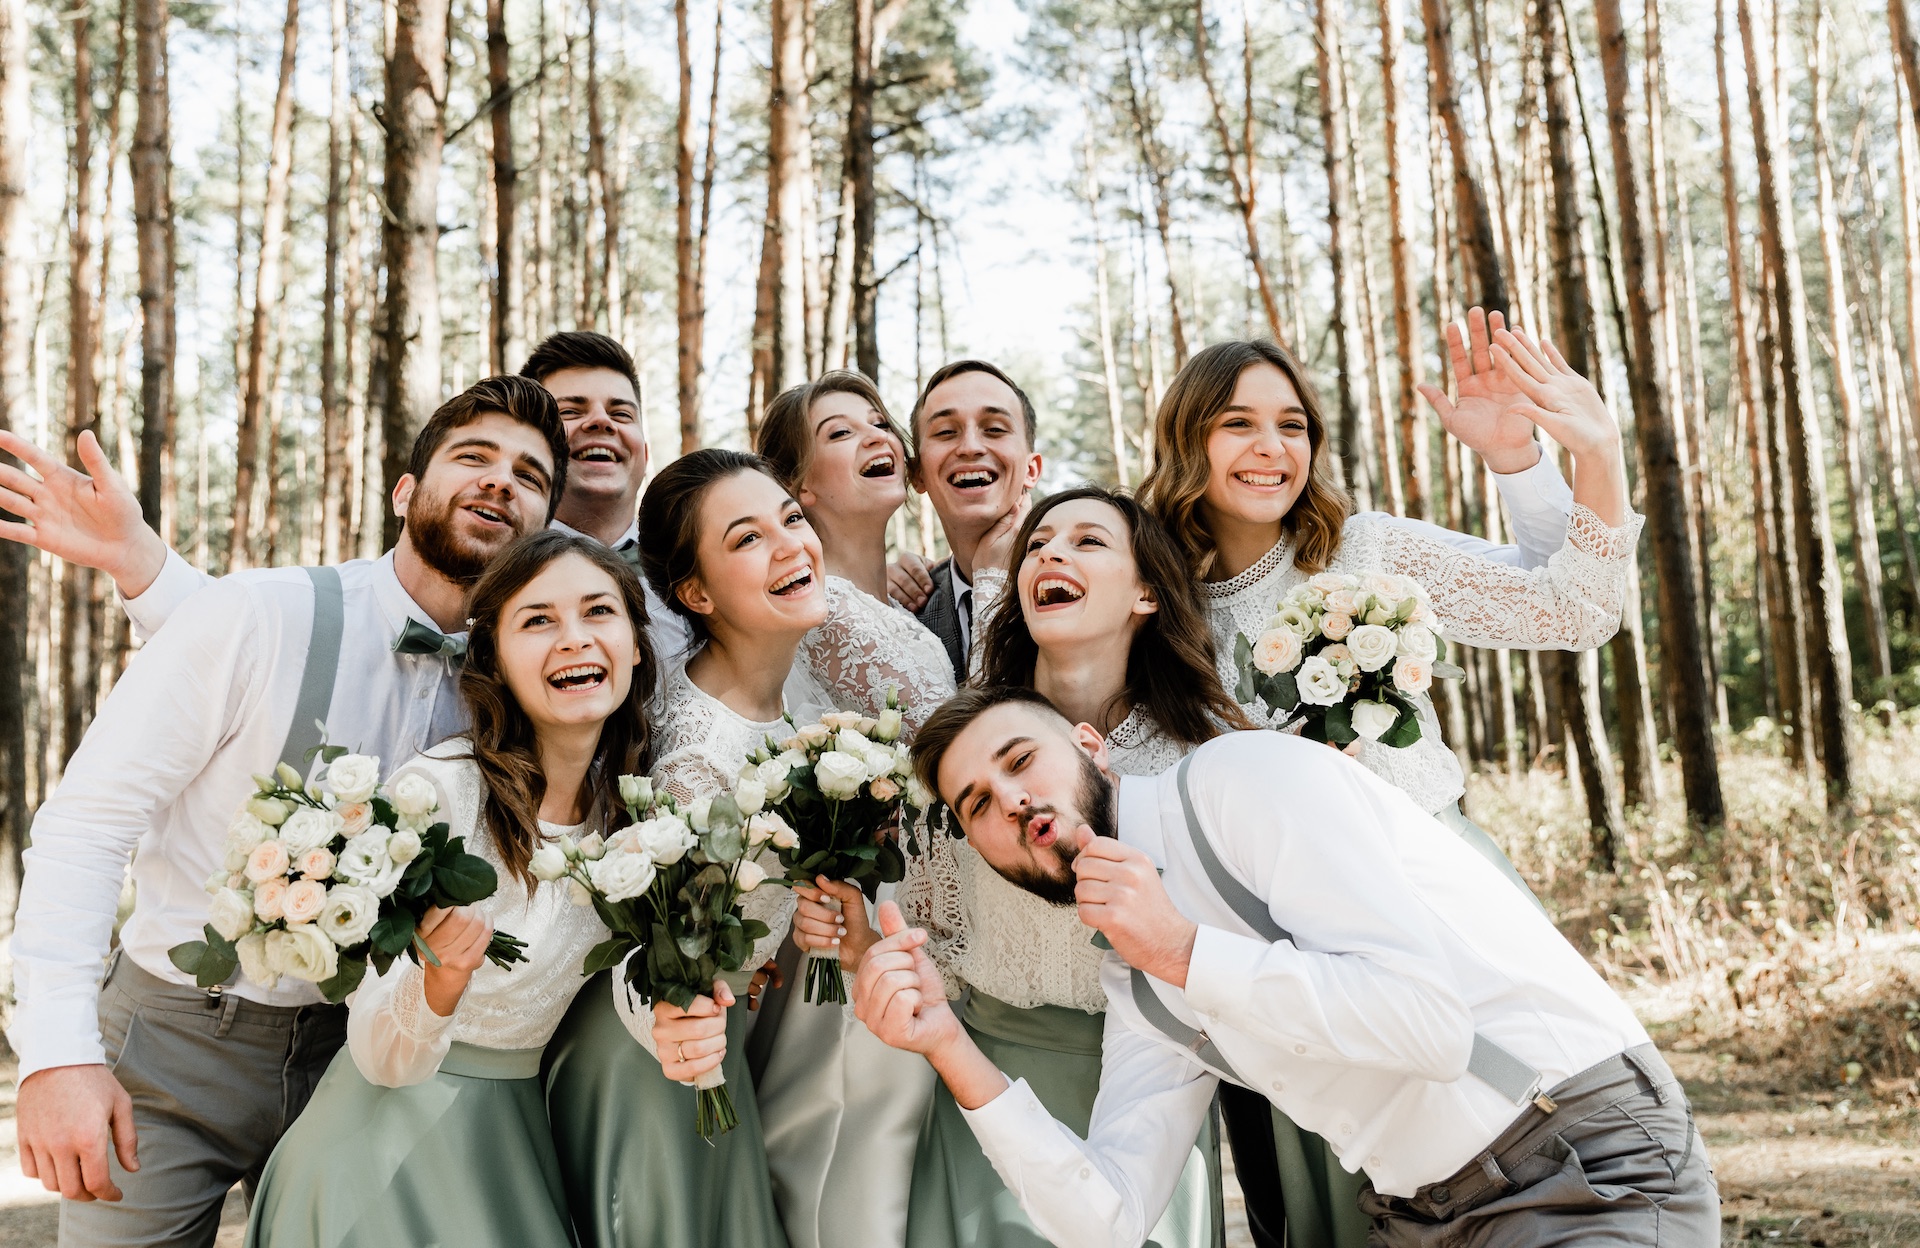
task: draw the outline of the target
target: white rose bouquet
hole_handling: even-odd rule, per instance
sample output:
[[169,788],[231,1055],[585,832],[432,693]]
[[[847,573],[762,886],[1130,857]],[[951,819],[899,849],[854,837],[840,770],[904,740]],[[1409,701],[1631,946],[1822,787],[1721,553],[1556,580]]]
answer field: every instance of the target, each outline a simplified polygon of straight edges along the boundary
[[[447,823],[434,821],[439,805],[433,783],[416,774],[403,774],[387,786],[378,782],[379,760],[323,745],[324,776],[310,785],[283,761],[272,776],[255,776],[256,790],[230,824],[227,858],[206,884],[212,900],[203,939],[177,945],[168,952],[172,962],[205,989],[226,982],[239,967],[252,981],[271,988],[282,975],[315,983],[329,1002],[340,1002],[360,984],[370,961],[383,974],[400,953],[438,963],[416,931],[428,908],[473,904],[495,893],[498,877],[489,862],[465,851],[464,838],[450,837]],[[505,932],[496,932],[486,954],[498,967],[524,960],[524,944]]]
[[[819,875],[856,884],[871,899],[882,883],[898,882],[904,876],[906,850],[916,849],[912,839],[916,818],[931,805],[913,771],[908,750],[900,744],[901,716],[896,691],[889,688],[885,707],[878,718],[842,711],[831,712],[780,742],[771,739],[748,759],[740,784],[751,799],[764,799],[764,810],[748,810],[752,819],[760,822],[791,883],[811,885]],[[837,952],[810,949],[803,999],[823,1003],[843,1003],[848,1000]]]
[[[753,794],[740,792],[702,798],[684,808],[643,777],[622,776],[617,784],[632,822],[603,839],[595,833],[577,843],[566,837],[537,849],[529,866],[537,879],[569,882],[576,902],[593,907],[612,935],[585,956],[584,975],[623,966],[628,987],[649,1003],[661,999],[684,1009],[711,990],[715,978],[736,978],[742,991],[754,969],[748,965],[754,942],[770,933],[766,924],[741,914],[740,898],[765,883],[783,884],[752,859],[765,838],[756,841],[745,806],[756,805]],[[698,1079],[696,1127],[707,1141],[736,1127],[738,1119],[721,1068]]]
[[1361,576],[1324,571],[1291,590],[1257,637],[1237,636],[1234,657],[1240,676],[1234,696],[1244,705],[1259,699],[1274,713],[1287,715],[1281,727],[1297,726],[1305,737],[1343,747],[1359,739],[1403,749],[1422,737],[1417,700],[1437,678],[1458,678],[1464,673],[1444,661],[1443,628],[1423,587],[1408,577],[1380,572]]

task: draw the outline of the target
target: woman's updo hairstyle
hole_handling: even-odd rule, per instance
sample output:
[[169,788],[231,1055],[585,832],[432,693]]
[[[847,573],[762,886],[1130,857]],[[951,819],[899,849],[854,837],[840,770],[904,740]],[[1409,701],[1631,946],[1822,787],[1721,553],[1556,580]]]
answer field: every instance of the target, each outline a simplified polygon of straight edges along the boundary
[[697,573],[701,507],[705,494],[715,485],[743,472],[759,472],[787,488],[772,464],[757,454],[721,448],[707,448],[691,452],[671,462],[649,483],[641,499],[638,522],[641,569],[658,597],[689,624],[695,641],[705,641],[710,635],[705,616],[688,608],[676,591]]
[[893,419],[873,382],[863,374],[852,370],[831,370],[812,381],[791,387],[777,395],[768,406],[755,439],[755,450],[796,497],[810,468],[816,446],[811,408],[820,398],[837,393],[850,394],[868,403],[885,421],[890,431],[899,439],[904,455],[909,439]]
[[1309,573],[1325,570],[1339,546],[1346,520],[1352,511],[1351,498],[1339,484],[1332,455],[1328,453],[1329,431],[1319,398],[1301,365],[1284,348],[1265,340],[1233,340],[1212,345],[1192,356],[1172,380],[1158,407],[1154,428],[1155,464],[1140,485],[1139,497],[1184,546],[1195,577],[1207,579],[1214,560],[1215,546],[1201,509],[1211,472],[1207,444],[1216,419],[1229,404],[1242,372],[1263,363],[1277,368],[1292,383],[1306,417],[1312,457],[1306,485],[1282,523],[1283,532],[1292,541],[1295,566]]

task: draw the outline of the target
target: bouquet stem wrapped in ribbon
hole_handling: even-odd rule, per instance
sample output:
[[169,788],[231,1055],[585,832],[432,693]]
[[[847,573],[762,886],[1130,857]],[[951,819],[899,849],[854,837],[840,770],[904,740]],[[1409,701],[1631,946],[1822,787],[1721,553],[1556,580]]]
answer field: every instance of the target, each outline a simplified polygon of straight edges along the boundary
[[1237,701],[1248,705],[1257,697],[1274,713],[1288,716],[1280,727],[1298,726],[1305,737],[1342,747],[1363,739],[1398,749],[1413,745],[1422,735],[1416,698],[1430,689],[1434,678],[1460,678],[1462,671],[1444,661],[1443,628],[1423,588],[1409,577],[1378,572],[1360,576],[1324,571],[1291,590],[1256,638],[1236,637]]
[[[205,989],[226,983],[237,968],[263,987],[273,987],[282,975],[315,983],[329,1002],[341,1002],[359,985],[370,962],[383,974],[400,953],[439,965],[416,929],[429,909],[473,904],[493,895],[498,885],[496,871],[439,822],[437,790],[421,775],[403,773],[388,784],[379,784],[379,760],[323,745],[319,752],[328,765],[322,779],[309,785],[283,761],[272,776],[255,776],[256,791],[230,824],[227,859],[206,883],[213,902],[203,938],[170,948],[169,959]],[[505,932],[495,932],[487,957],[502,969],[524,959],[524,944]]]
[[[881,884],[901,881],[917,818],[931,803],[913,774],[909,752],[899,742],[902,720],[896,691],[889,689],[883,714],[871,718],[852,712],[832,712],[753,753],[742,773],[741,786],[765,797],[768,837],[792,884],[811,884],[820,876],[856,884],[871,901]],[[837,951],[810,950],[803,995],[808,1002],[844,1003],[848,998]]]
[[[577,843],[565,838],[536,850],[530,866],[537,879],[570,881],[578,901],[591,904],[612,935],[586,954],[582,974],[623,967],[627,987],[648,1004],[662,1000],[683,1009],[713,990],[714,979],[739,980],[737,991],[744,989],[754,942],[770,933],[766,924],[741,914],[740,898],[768,881],[768,872],[754,860],[760,841],[752,841],[741,798],[758,810],[750,795],[731,793],[701,798],[683,808],[644,777],[622,776],[618,790],[633,822],[603,839],[596,833]],[[697,1079],[696,1128],[707,1141],[734,1128],[739,1122],[721,1067]]]

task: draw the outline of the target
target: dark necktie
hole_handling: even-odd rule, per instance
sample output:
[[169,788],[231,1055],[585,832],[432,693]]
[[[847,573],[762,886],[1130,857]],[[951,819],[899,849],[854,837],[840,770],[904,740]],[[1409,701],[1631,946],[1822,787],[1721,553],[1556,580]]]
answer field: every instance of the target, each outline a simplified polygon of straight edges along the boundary
[[456,662],[464,659],[467,649],[466,637],[446,635],[410,616],[393,645],[394,653],[413,655],[440,655]]
[[636,539],[631,539],[625,543],[613,548],[615,554],[624,561],[634,568],[636,572],[640,572],[640,550]]

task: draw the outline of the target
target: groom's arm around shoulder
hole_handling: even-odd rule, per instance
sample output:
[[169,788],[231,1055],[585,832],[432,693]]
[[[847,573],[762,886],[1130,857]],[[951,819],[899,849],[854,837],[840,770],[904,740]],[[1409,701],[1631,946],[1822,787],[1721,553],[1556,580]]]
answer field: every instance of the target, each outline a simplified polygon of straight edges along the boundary
[[278,628],[249,578],[226,578],[191,596],[174,614],[173,622],[133,656],[33,822],[14,936],[17,1009],[8,1034],[20,1058],[20,1079],[46,1067],[102,1062],[96,1012],[102,961],[108,950],[129,857],[135,846],[232,738],[246,715],[265,695]]
[[1196,936],[1185,989],[1189,1004],[1215,1026],[1225,1026],[1301,1057],[1447,1082],[1463,1076],[1473,1043],[1473,1017],[1436,945],[1430,914],[1394,850],[1394,821],[1411,818],[1431,822],[1353,760],[1323,744],[1271,731],[1231,733],[1200,748],[1189,767],[1189,792],[1204,833],[1227,869],[1266,903],[1271,918],[1291,939],[1272,941],[1202,922]]

